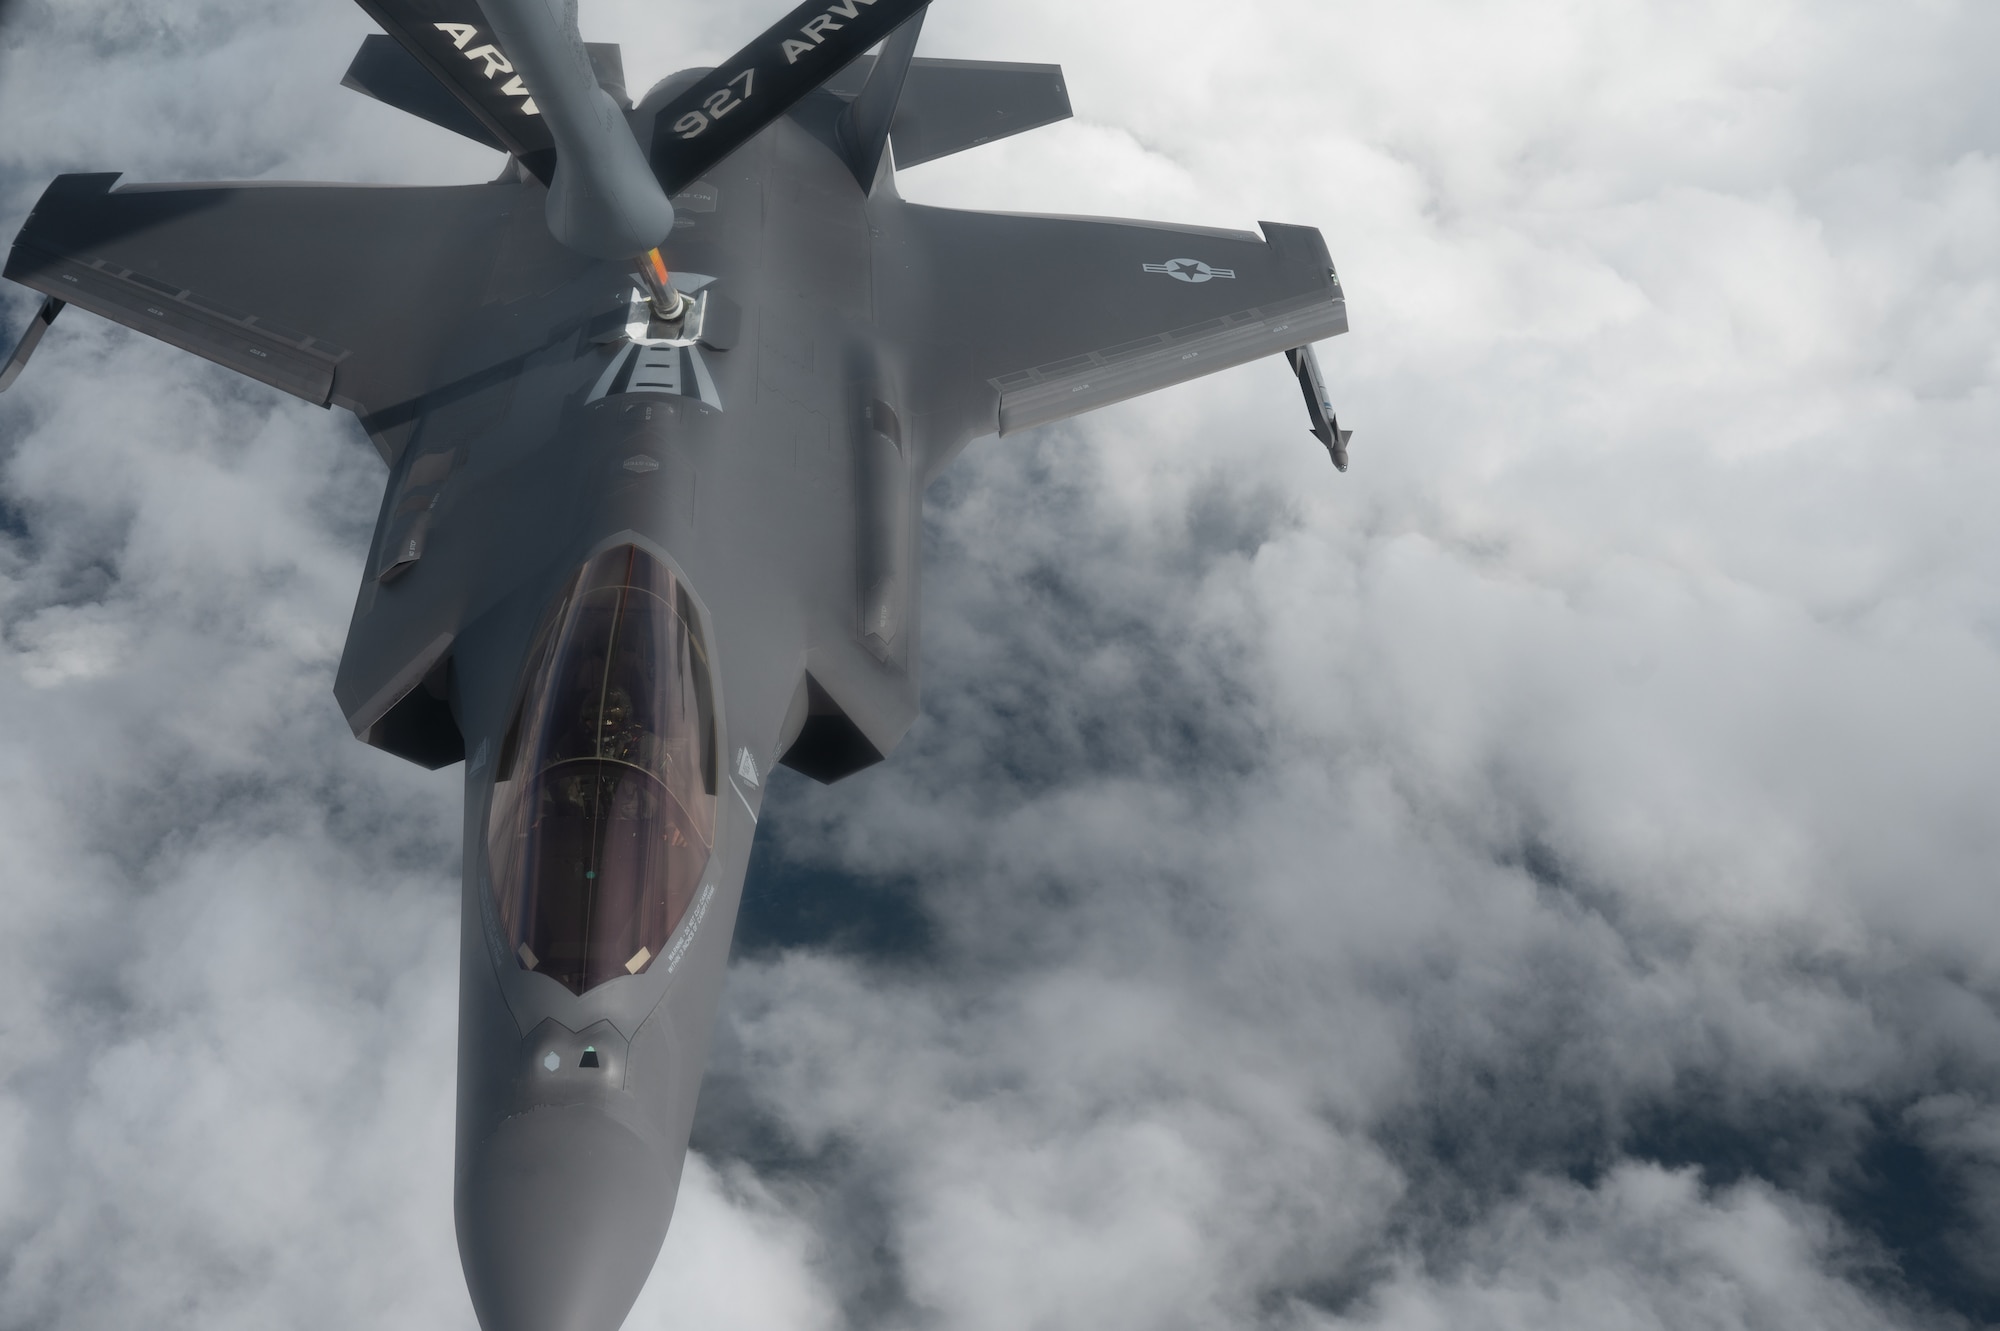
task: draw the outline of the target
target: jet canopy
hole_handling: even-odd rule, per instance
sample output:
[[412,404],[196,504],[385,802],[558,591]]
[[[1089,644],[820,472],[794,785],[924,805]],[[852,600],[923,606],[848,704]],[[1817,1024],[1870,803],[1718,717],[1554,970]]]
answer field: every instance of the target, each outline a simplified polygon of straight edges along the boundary
[[641,973],[659,956],[692,900],[710,855],[716,817],[717,743],[709,661],[688,592],[658,560],[628,544],[591,559],[563,595],[531,660],[515,716],[503,741],[489,810],[487,851],[491,885],[508,943],[520,965],[554,978],[579,995],[618,976]]

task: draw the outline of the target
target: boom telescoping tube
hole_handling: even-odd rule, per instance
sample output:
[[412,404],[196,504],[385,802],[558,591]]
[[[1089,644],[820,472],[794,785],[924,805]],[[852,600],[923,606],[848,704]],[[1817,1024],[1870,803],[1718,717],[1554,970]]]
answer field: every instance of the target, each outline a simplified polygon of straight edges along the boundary
[[635,258],[660,318],[673,320],[682,314],[686,298],[674,289],[658,249],[674,228],[674,209],[658,182],[618,103],[599,86],[578,28],[576,0],[478,0],[507,57],[524,80],[556,143],[557,161],[545,206],[550,233],[563,245],[599,259]]

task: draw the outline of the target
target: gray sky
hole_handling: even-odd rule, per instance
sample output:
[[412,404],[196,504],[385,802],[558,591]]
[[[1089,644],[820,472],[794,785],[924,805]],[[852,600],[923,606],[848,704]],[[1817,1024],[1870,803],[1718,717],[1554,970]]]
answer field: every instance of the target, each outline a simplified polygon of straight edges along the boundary
[[[1157,3],[943,0],[925,32],[927,54],[1063,62],[1078,119],[906,174],[906,195],[964,206],[1322,227],[1343,273],[1355,332],[1321,348],[1356,461],[1333,474],[1277,361],[971,451],[930,496],[923,718],[891,762],[838,787],[775,786],[677,1222],[632,1327],[983,1330],[1944,1327],[2000,1321],[2000,831],[2000,526],[1991,521],[2000,370],[2000,11],[1968,4]],[[450,1225],[458,787],[348,739],[330,690],[382,471],[353,424],[75,312],[0,410],[0,1328],[470,1328]],[[368,20],[348,5],[19,0],[0,36],[0,231],[10,236],[51,174],[121,168],[133,179],[482,180],[498,159],[336,86]],[[632,85],[728,52],[776,11],[717,0],[587,0],[586,36],[623,42]],[[8,290],[9,335],[34,305]]]

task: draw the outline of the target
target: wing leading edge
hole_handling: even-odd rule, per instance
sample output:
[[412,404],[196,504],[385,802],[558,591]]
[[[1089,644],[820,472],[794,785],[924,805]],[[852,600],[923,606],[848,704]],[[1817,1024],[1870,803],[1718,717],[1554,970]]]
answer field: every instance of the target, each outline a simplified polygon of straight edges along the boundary
[[1120,220],[967,212],[913,206],[914,233],[905,271],[921,277],[920,310],[910,311],[934,329],[934,370],[948,387],[936,405],[945,439],[1009,433],[1052,422],[1263,357],[1279,355],[1348,330],[1344,294],[1318,230],[1263,222],[1263,234]]

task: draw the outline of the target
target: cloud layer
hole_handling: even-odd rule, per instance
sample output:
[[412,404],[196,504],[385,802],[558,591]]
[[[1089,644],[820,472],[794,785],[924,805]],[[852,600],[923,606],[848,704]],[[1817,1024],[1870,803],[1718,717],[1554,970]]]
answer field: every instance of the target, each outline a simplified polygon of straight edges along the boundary
[[[930,54],[1064,62],[1078,119],[908,173],[906,195],[965,206],[1322,226],[1347,284],[1355,333],[1322,349],[1356,461],[1335,477],[1275,361],[969,453],[930,496],[925,717],[890,763],[835,788],[774,788],[681,1212],[633,1327],[1213,1328],[1954,1326],[2000,1320],[2000,1083],[1993,791],[2000,788],[2000,541],[1994,532],[2000,97],[1986,69],[1998,19],[1977,7],[1341,4],[1069,6],[958,1],[926,27]],[[75,314],[0,404],[0,782],[0,1326],[470,1326],[449,1225],[458,776],[409,770],[347,738],[329,691],[381,471],[352,425]],[[0,30],[0,231],[57,170],[125,168],[138,178],[481,179],[496,160],[334,86],[367,22],[357,9],[20,3]],[[586,35],[623,41],[632,85],[727,52],[768,18],[732,4],[587,4]]]

